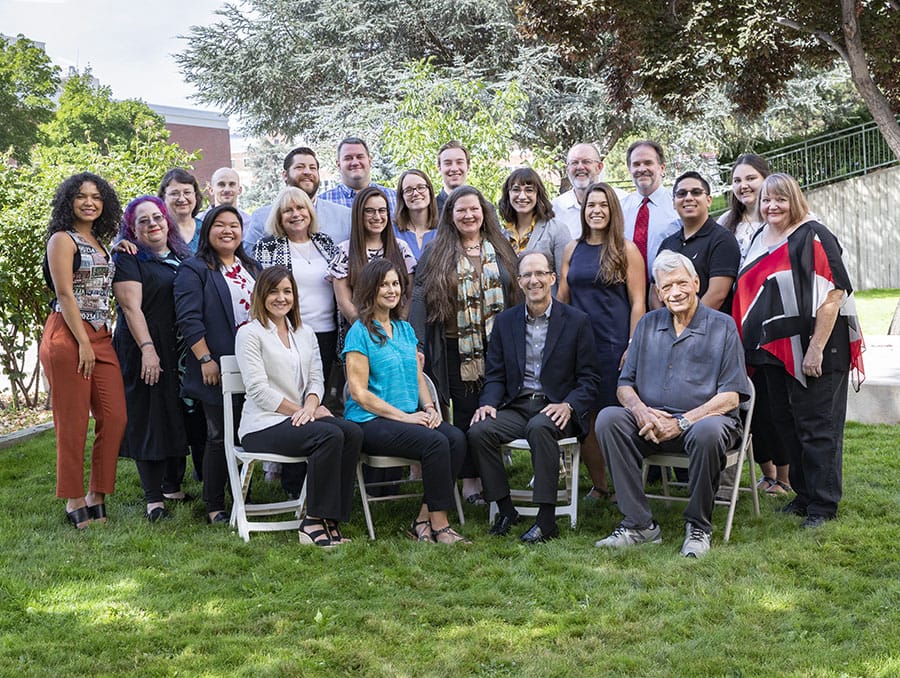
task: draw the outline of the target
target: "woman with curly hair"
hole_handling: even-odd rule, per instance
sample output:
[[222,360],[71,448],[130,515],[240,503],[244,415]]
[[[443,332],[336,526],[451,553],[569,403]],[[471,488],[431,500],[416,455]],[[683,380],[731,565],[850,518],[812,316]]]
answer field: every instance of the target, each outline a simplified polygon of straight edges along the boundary
[[183,501],[186,496],[181,487],[187,452],[187,443],[182,405],[179,397],[180,383],[178,365],[184,344],[177,335],[173,291],[174,278],[181,262],[191,254],[161,200],[154,196],[145,195],[131,201],[125,209],[119,234],[120,238],[133,244],[137,250],[135,255],[121,250],[114,257],[116,268],[112,287],[119,309],[113,343],[122,367],[128,423],[119,456],[135,459],[145,497],[147,519],[155,523],[168,516],[164,500]]
[[[645,312],[646,286],[643,259],[636,245],[624,237],[624,221],[621,207],[613,188],[605,183],[594,183],[587,188],[581,210],[582,230],[580,238],[566,245],[563,253],[558,298],[589,314],[594,333],[601,376],[601,389],[596,411],[591,416],[592,421],[603,408],[619,404],[616,395],[618,376],[630,338],[639,320]],[[590,433],[582,445],[582,457],[592,479],[593,487],[585,498],[590,501],[609,495],[604,459],[591,423]]]
[[[105,496],[114,490],[117,456],[126,425],[123,383],[119,363],[111,342],[109,302],[114,266],[104,242],[109,241],[116,232],[121,218],[121,207],[116,193],[106,181],[97,175],[85,172],[71,176],[60,185],[54,198],[43,267],[45,279],[55,295],[43,333],[39,355],[50,385],[57,446],[57,497],[66,499],[66,518],[78,529],[83,529],[93,520],[106,522]],[[88,494],[84,492],[84,454],[89,418],[92,412],[96,421]]]
[[[462,185],[450,194],[442,212],[435,238],[422,254],[417,269],[410,320],[425,351],[425,370],[434,380],[443,406],[453,405],[453,424],[465,432],[477,407],[484,374],[484,360],[494,318],[498,313],[520,301],[520,292],[516,282],[516,257],[512,247],[500,228],[493,207],[476,188]],[[468,457],[462,466],[463,494],[471,504],[484,504],[474,462]]]

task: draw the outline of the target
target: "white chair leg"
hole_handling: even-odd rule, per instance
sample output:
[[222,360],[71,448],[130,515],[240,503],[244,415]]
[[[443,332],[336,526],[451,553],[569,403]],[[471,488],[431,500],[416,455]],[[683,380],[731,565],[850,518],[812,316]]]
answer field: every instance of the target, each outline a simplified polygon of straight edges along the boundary
[[369,500],[363,475],[362,462],[357,463],[357,481],[361,497],[363,511],[369,534],[371,540],[375,540],[375,533],[369,505]]

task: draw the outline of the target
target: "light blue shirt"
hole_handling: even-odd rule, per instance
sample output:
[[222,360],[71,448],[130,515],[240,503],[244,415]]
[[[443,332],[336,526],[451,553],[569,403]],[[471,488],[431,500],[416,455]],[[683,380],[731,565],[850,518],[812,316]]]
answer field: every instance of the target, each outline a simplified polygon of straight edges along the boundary
[[[416,335],[411,325],[405,321],[392,320],[393,336],[382,345],[375,341],[361,321],[356,320],[347,334],[342,355],[346,358],[347,354],[353,352],[359,353],[367,358],[369,366],[368,391],[387,403],[406,413],[415,412],[418,408],[418,368]],[[349,395],[344,408],[344,418],[359,424],[376,419],[376,415],[363,408]],[[374,325],[381,327],[377,320]]]
[[417,238],[415,232],[411,230],[401,231],[394,225],[395,237],[400,241],[404,242],[408,245],[416,260],[418,261],[425,246],[433,240],[437,232],[436,228],[428,231],[424,234],[421,247],[419,247]]
[[[341,183],[325,192],[320,194],[319,198],[333,202],[348,208],[351,208],[356,195],[358,191],[347,186]],[[386,195],[389,205],[391,221],[393,222],[396,209],[396,200],[397,198],[395,189],[385,187],[372,182],[368,186],[378,188]]]
[[[648,208],[649,212],[647,255],[647,275],[649,280],[652,268],[652,264],[660,245],[665,238],[679,230],[681,223],[677,212],[674,207],[672,192],[662,185],[649,196]],[[633,240],[636,217],[644,196],[635,191],[624,198],[621,203],[624,221],[624,234],[627,239]]]

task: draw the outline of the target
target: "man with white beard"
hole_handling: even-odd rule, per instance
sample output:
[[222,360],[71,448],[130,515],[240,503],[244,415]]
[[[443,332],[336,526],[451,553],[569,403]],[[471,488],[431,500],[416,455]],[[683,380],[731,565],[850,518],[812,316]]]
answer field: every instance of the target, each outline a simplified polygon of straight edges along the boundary
[[[600,180],[600,176],[603,168],[603,163],[599,153],[593,144],[585,143],[577,143],[567,153],[566,170],[572,189],[560,195],[552,201],[555,218],[567,226],[573,239],[579,238],[582,232],[581,217],[581,206],[587,188],[592,184]],[[625,195],[621,190],[615,189],[617,196],[621,198]]]

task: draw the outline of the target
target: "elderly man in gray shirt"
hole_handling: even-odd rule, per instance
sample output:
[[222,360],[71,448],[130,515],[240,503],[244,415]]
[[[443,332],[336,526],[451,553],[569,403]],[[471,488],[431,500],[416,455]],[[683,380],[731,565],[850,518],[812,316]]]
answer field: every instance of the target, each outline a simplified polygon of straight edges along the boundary
[[742,433],[738,410],[740,401],[749,399],[749,384],[744,363],[744,355],[733,318],[699,304],[699,279],[690,259],[668,250],[661,252],[652,265],[664,307],[645,315],[636,327],[618,383],[617,396],[623,407],[608,407],[598,415],[594,429],[607,460],[624,520],[609,536],[595,543],[600,547],[622,547],[643,543],[661,543],[661,527],[654,521],[644,492],[641,471],[643,457],[659,452],[683,452],[689,456],[688,482],[690,498],[685,511],[686,533],[680,554],[698,559],[710,549],[711,521],[715,493],[726,451],[734,446]]

